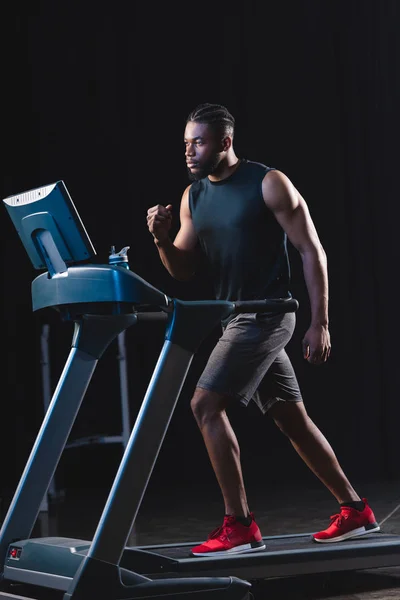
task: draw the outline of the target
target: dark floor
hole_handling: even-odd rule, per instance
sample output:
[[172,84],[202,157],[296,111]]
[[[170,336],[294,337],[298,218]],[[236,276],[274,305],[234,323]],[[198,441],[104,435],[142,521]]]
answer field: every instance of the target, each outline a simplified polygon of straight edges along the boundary
[[[196,487],[192,484],[177,490],[177,485],[165,486],[161,489],[148,488],[139,511],[130,542],[139,546],[162,543],[197,542],[202,540],[220,523],[223,508],[218,491],[214,485]],[[299,576],[288,578],[276,578],[253,583],[252,592],[256,600],[306,600],[376,600],[400,599],[400,565],[395,567],[353,571],[343,571]],[[336,510],[336,503],[321,486],[303,488],[297,484],[292,488],[266,489],[257,484],[254,488],[248,487],[248,493],[254,513],[264,536],[298,533],[306,533],[325,528],[329,523],[329,518]],[[65,499],[48,522],[46,514],[36,526],[36,533],[91,539],[95,530],[108,492],[103,490],[82,490],[78,493],[67,492]],[[383,532],[400,535],[400,482],[363,483],[361,493],[368,498]]]

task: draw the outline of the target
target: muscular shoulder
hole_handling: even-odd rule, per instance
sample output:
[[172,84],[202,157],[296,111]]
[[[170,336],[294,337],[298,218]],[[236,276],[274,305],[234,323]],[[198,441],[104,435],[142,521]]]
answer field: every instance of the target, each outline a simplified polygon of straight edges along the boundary
[[291,208],[293,209],[296,207],[299,200],[299,196],[297,191],[291,181],[282,171],[276,169],[268,172],[264,177],[262,184],[262,191],[265,204],[274,212]]

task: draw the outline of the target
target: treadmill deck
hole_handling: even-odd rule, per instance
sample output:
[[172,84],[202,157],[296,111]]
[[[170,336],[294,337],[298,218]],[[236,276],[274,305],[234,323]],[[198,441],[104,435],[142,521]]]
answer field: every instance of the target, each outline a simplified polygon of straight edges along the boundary
[[252,580],[327,572],[396,566],[400,566],[400,535],[386,534],[379,532],[340,542],[323,544],[312,541],[310,533],[278,536],[262,537],[267,549],[260,551],[210,557],[194,557],[190,555],[190,549],[199,542],[127,547],[120,565],[151,578],[173,576],[236,576],[243,579]]

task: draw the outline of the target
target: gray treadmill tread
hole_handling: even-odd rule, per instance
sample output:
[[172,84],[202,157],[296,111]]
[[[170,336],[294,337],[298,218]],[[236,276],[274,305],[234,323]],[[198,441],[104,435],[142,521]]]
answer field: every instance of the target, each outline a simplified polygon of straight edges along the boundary
[[312,541],[309,534],[301,534],[263,538],[267,546],[266,550],[221,556],[195,557],[190,555],[191,543],[135,547],[128,549],[124,554],[123,561],[125,567],[154,579],[160,575],[172,577],[192,576],[229,575],[249,580],[267,579],[273,577],[284,577],[315,573],[377,568],[400,565],[400,535],[374,533],[338,543],[319,544]]
[[349,550],[355,547],[370,548],[378,546],[386,546],[398,545],[400,550],[400,537],[392,534],[375,533],[340,542],[324,544],[316,543],[311,540],[311,534],[303,534],[291,536],[284,536],[264,537],[263,539],[266,546],[266,550],[219,557],[192,557],[189,550],[197,543],[191,543],[138,547],[138,549],[164,556],[175,560],[212,559],[223,558],[230,560],[234,558],[253,557],[257,556],[261,559],[277,553],[281,553],[288,552],[293,553],[302,552],[324,552],[331,551],[336,552]]

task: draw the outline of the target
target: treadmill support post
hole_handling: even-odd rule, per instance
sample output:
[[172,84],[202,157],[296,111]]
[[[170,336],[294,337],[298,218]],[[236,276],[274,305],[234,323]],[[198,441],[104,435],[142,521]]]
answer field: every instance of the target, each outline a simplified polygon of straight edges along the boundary
[[175,301],[173,311],[169,316],[164,343],[122,459],[90,547],[79,568],[64,598],[80,598],[88,579],[93,582],[105,564],[118,566],[122,556],[148,483],[196,349],[203,340],[230,310],[226,303],[210,305],[205,302],[191,302]]
[[3,572],[7,549],[11,542],[29,538],[38,516],[43,498],[51,482],[87,389],[99,359],[107,347],[120,332],[136,322],[136,314],[106,316],[86,315],[75,321],[75,328],[70,352],[19,483],[6,515],[0,531],[0,572]]

